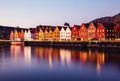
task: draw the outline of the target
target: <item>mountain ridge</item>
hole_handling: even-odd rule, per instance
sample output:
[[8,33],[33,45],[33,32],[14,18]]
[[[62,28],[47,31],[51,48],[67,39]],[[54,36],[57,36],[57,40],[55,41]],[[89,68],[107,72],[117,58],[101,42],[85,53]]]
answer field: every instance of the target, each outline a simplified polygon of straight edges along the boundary
[[98,22],[105,23],[116,24],[120,23],[120,13],[116,14],[118,15],[110,16],[102,17],[94,20],[91,22],[100,23]]

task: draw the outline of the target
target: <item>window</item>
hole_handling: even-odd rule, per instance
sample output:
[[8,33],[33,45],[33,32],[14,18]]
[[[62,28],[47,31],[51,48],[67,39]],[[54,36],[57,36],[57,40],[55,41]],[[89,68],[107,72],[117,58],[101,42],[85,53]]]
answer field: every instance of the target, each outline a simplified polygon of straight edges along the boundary
[[107,31],[108,33],[108,28]]
[[114,34],[111,35],[114,36]]
[[108,34],[107,35],[108,37]]
[[98,31],[99,33],[99,30]]
[[115,32],[113,29],[112,32]]
[[109,31],[111,32],[111,28]]

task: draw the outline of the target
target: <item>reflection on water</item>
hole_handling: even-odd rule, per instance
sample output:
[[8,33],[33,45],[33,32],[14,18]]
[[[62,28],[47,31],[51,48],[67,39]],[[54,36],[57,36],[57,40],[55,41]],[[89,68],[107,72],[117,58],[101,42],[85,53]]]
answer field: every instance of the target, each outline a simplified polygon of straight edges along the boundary
[[25,61],[29,63],[30,65],[31,63],[31,47],[24,47],[24,55]]
[[11,45],[10,48],[11,59],[14,59],[16,63],[23,55],[24,57],[24,54],[23,50],[24,52],[23,47],[19,46]]
[[66,64],[70,64],[71,58],[71,51],[69,50],[64,49],[60,49],[60,58],[63,65]]
[[[48,73],[50,69],[53,73],[53,77],[54,75],[54,70],[58,69],[57,70],[58,74],[59,73],[61,68],[63,70],[63,74],[66,73],[65,74],[70,72],[73,71],[73,72],[75,71],[77,73],[73,73],[77,79],[78,73],[80,76],[89,77],[87,76],[95,77],[93,79],[89,78],[92,80],[94,80],[95,79],[97,75],[102,77],[103,79],[104,77],[108,78],[108,77],[113,78],[112,76],[116,76],[117,77],[120,73],[120,62],[119,64],[120,58],[120,51],[104,49],[105,50],[93,49],[83,49],[85,50],[79,49],[68,49],[60,48],[44,47],[40,47],[22,46],[17,46],[11,45],[9,49],[9,47],[0,47],[0,68],[2,68],[5,72],[7,66],[8,66],[12,68],[18,67],[15,69],[21,69],[21,67],[24,73],[24,68],[28,68],[27,69],[31,67],[32,68],[34,68],[30,71],[39,70],[44,73],[47,71]],[[115,80],[120,80],[120,77],[113,79]],[[109,70],[111,70],[111,73],[114,73],[112,74],[110,74]],[[72,74],[68,76],[73,76]],[[102,76],[103,74],[104,76],[103,78]],[[107,80],[109,79],[104,79],[106,80],[103,81]],[[18,72],[20,71],[18,70],[17,70]],[[1,76],[2,73],[0,73]],[[57,76],[56,73],[55,75]],[[81,79],[84,80],[86,79]],[[110,79],[108,80],[110,80],[113,81]],[[41,68],[41,70],[39,69]],[[38,72],[37,74],[39,74]],[[80,78],[79,80],[81,80]],[[29,65],[31,66],[28,66]],[[13,70],[14,72],[14,69]],[[65,68],[65,71],[64,70]],[[1,72],[1,69],[0,71]],[[3,73],[4,75],[4,72]],[[94,75],[91,75],[92,74]]]

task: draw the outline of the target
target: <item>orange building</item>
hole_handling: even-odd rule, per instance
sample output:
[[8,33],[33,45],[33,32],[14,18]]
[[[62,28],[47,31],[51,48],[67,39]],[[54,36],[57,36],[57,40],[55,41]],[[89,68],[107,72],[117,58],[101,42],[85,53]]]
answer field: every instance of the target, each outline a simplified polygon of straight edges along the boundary
[[87,40],[88,36],[88,32],[86,26],[89,24],[84,25],[86,24],[82,24],[79,30],[79,36],[81,40]]
[[88,40],[95,38],[96,38],[96,28],[93,22],[92,21],[89,25],[88,30]]
[[11,31],[10,36],[10,40],[14,40],[14,33],[15,32]]
[[54,37],[53,37],[55,41],[59,41],[60,39],[60,31],[58,27],[59,26],[56,26],[53,34]]
[[49,34],[48,27],[46,27],[44,33],[44,39],[46,42],[49,38]]
[[53,40],[53,33],[54,33],[52,29],[49,29],[49,31],[48,36],[49,40]]

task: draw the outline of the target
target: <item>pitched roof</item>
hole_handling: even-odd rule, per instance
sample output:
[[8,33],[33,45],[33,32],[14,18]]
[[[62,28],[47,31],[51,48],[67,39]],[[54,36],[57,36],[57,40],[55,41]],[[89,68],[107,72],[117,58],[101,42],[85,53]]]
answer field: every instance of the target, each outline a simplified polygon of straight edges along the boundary
[[80,25],[75,25],[72,27],[77,27],[78,31],[80,29]]

